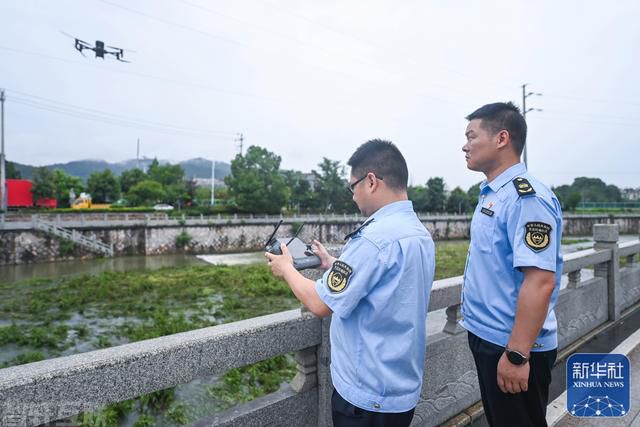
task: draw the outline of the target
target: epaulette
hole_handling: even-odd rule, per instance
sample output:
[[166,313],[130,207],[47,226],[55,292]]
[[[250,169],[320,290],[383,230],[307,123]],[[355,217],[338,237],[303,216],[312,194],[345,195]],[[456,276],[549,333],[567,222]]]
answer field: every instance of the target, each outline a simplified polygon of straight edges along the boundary
[[359,232],[374,221],[376,219],[374,218],[370,218],[372,219],[368,220],[365,222],[359,227],[345,236],[344,239],[345,241],[357,234]]
[[517,177],[512,181],[516,189],[518,195],[522,197],[523,196],[527,196],[537,194],[533,188],[530,184],[527,179],[521,177]]

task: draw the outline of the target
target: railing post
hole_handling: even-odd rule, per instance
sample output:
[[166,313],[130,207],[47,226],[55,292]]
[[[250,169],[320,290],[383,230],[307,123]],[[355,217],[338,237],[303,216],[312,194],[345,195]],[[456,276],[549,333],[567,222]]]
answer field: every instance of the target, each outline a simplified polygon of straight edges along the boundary
[[318,382],[317,377],[317,367],[316,346],[308,348],[296,352],[295,357],[297,364],[296,368],[298,372],[291,382],[290,385],[293,390],[297,392],[300,392],[308,390],[317,386]]
[[570,272],[568,275],[569,281],[567,285],[567,288],[572,289],[574,289],[578,287],[580,282],[581,282],[581,270],[576,270],[578,271]]
[[611,260],[605,263],[595,265],[595,276],[607,279],[608,295],[608,308],[609,320],[618,320],[620,316],[623,293],[621,287],[619,263],[618,236],[619,238],[618,228],[618,224],[595,224],[593,228],[594,245],[594,249],[599,250],[607,249],[611,251]]
[[462,319],[461,310],[461,304],[457,304],[452,306],[447,307],[446,311],[447,321],[443,329],[443,332],[454,335],[464,332],[466,330],[458,323]]

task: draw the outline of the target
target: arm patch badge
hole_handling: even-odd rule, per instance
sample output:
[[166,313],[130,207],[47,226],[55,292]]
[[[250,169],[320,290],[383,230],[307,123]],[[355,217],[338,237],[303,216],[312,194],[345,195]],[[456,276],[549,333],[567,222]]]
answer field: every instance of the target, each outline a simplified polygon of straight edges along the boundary
[[519,196],[524,196],[536,194],[535,190],[533,188],[530,184],[527,179],[521,177],[517,177],[512,181],[514,185]]
[[329,289],[332,293],[339,293],[343,291],[347,288],[349,280],[352,274],[353,270],[349,265],[342,261],[336,260],[333,265],[327,277],[327,285]]
[[535,252],[539,252],[546,249],[549,245],[551,240],[550,235],[552,228],[549,224],[538,222],[529,222],[525,224],[525,231],[526,231],[524,239],[527,246]]

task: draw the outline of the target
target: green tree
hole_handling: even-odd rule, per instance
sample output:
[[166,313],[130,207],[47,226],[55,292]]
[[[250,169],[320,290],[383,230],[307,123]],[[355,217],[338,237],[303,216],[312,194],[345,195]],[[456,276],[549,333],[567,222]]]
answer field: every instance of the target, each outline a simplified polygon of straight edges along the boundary
[[229,188],[229,192],[239,210],[246,212],[259,213],[277,213],[287,205],[290,195],[290,191],[285,182],[284,177],[279,170],[281,161],[280,157],[264,148],[256,146],[250,146],[244,156],[239,153],[231,163],[231,174],[224,179]]
[[573,192],[571,193],[570,193],[566,200],[566,202],[564,206],[563,205],[564,209],[566,209],[570,211],[575,211],[582,198],[581,194],[577,192]]
[[6,164],[6,178],[9,179],[21,179],[21,174],[13,162],[7,161]]
[[446,196],[444,179],[440,177],[433,177],[428,180],[426,184],[426,207],[429,212],[443,212],[446,207]]
[[466,192],[459,187],[455,187],[451,192],[447,200],[447,212],[454,213],[466,213],[469,209],[469,202],[468,197]]
[[469,207],[471,211],[475,210],[476,206],[477,206],[480,192],[480,184],[482,183],[477,183],[472,186],[467,190],[467,194],[469,203]]
[[128,193],[133,186],[142,181],[146,179],[146,174],[142,170],[137,168],[127,170],[123,171],[120,177],[121,190],[124,194]]
[[311,184],[302,172],[292,170],[283,171],[285,182],[291,192],[291,197],[289,203],[289,210],[299,212],[307,212],[313,210],[316,206],[317,199],[314,198],[314,194],[311,190]]
[[160,165],[157,159],[154,159],[149,167],[147,171],[148,178],[160,183],[164,188],[174,184],[181,183],[184,179],[184,170],[179,164],[173,165],[170,164]]
[[32,174],[32,179],[33,183],[32,190],[34,201],[37,200],[47,198],[54,198],[56,194],[53,178],[53,172],[49,169],[45,167],[38,167],[33,169]]
[[119,199],[120,195],[120,185],[118,177],[113,174],[110,169],[106,169],[101,172],[95,172],[90,175],[87,182],[87,190],[91,195],[93,203],[108,203]]
[[409,186],[407,190],[408,194],[408,198],[413,202],[414,210],[417,212],[427,212],[427,208],[426,187],[419,185],[417,186]]
[[162,200],[167,196],[160,183],[146,179],[134,185],[127,194],[127,198],[132,206],[150,205],[154,204]]
[[55,169],[52,176],[55,192],[55,197],[57,201],[57,205],[60,207],[69,207],[71,202],[70,199],[70,192],[72,189],[76,196],[80,194],[84,189],[84,185],[81,178],[66,173],[60,169]]
[[353,201],[351,193],[347,190],[348,182],[346,176],[345,167],[341,165],[340,161],[331,160],[327,158],[323,158],[322,162],[318,164],[320,171],[312,170],[316,180],[315,187],[315,191],[318,203],[318,207],[321,211],[338,213],[345,212],[353,212],[357,209]]
[[179,181],[172,184],[164,186],[165,195],[165,200],[169,203],[173,204],[179,208],[182,208],[189,196],[188,196],[186,184],[184,181]]

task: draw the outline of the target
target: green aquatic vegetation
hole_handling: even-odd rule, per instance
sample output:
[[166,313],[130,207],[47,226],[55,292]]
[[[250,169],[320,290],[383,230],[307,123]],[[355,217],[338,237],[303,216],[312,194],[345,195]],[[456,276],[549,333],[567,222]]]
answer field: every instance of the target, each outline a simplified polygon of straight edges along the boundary
[[28,351],[25,353],[23,353],[12,359],[4,363],[0,364],[0,368],[2,368],[30,363],[43,360],[45,359],[45,355],[39,351]]
[[277,391],[284,380],[291,380],[296,373],[295,362],[291,355],[281,355],[255,364],[230,370],[224,375],[219,383],[208,387],[208,394],[215,399],[215,406],[217,411],[225,410],[235,405],[250,401],[260,396]]

